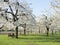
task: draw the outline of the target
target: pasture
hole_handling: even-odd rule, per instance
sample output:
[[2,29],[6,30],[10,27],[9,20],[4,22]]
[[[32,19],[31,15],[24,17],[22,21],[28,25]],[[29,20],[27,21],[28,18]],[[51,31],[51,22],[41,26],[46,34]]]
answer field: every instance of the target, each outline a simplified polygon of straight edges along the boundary
[[18,39],[10,37],[9,37],[6,35],[0,35],[0,45],[60,45],[60,35],[59,34],[57,35],[53,35],[55,36],[49,35],[50,36],[42,35],[26,35],[24,36],[25,35],[20,35]]

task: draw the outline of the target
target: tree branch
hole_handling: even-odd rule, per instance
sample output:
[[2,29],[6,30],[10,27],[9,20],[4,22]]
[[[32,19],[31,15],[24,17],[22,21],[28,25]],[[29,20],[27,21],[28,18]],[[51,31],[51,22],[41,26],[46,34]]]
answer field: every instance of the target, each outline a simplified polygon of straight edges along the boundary
[[17,8],[15,15],[17,16],[18,10]]
[[9,7],[11,11],[11,13],[13,13],[14,15],[14,13],[10,5],[9,6]]
[[18,20],[17,16],[18,10],[17,8],[15,15],[16,20]]
[[7,12],[5,13],[9,13],[13,15],[15,15],[11,12]]
[[0,29],[1,29],[5,26],[3,25],[4,26],[0,27]]

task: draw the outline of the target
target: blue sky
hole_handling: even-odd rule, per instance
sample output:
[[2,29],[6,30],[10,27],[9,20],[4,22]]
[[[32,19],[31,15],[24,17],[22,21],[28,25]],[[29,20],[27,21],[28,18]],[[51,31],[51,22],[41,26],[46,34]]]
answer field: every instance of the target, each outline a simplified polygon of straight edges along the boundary
[[33,15],[34,13],[37,17],[38,16],[43,13],[42,11],[46,10],[50,10],[50,5],[49,7],[50,1],[51,0],[25,0],[29,3],[32,3],[32,5],[30,6],[33,10]]

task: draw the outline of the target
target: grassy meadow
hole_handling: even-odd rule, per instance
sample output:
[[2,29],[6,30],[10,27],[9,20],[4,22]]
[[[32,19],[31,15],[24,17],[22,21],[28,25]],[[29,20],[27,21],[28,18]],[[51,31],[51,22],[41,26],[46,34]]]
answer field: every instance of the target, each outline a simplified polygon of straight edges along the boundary
[[0,35],[0,45],[60,45],[60,35],[56,35],[52,36],[52,35],[47,36],[45,35],[27,35],[23,36],[25,35],[20,35],[18,39],[10,37],[9,37],[6,35]]

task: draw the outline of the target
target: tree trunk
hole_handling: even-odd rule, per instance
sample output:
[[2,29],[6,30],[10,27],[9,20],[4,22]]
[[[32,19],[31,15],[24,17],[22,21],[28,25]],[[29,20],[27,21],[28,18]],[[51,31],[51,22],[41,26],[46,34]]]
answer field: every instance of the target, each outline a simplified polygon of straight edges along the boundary
[[47,30],[47,37],[49,34],[49,28],[47,27],[46,26]]
[[47,30],[47,37],[49,34],[49,30]]
[[16,37],[18,40],[18,26],[16,26]]
[[52,36],[53,34],[53,29],[52,31]]
[[26,22],[24,25],[24,35],[26,35]]
[[32,29],[31,32],[32,34]]
[[24,35],[26,35],[26,28],[24,28]]
[[57,31],[55,29],[55,34],[57,34]]
[[39,34],[40,32],[40,26],[39,28]]

